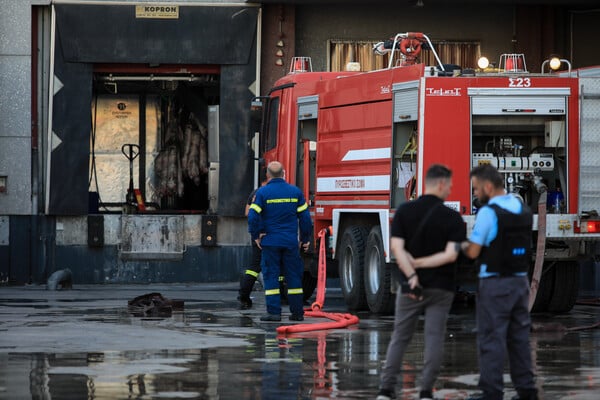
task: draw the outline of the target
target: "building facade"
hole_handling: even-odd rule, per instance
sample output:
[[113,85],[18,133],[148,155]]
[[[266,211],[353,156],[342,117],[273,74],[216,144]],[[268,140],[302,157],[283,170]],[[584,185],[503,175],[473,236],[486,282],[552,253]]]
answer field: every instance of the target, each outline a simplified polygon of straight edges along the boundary
[[365,69],[377,68],[381,60],[372,57],[371,46],[400,32],[425,32],[462,68],[474,68],[473,61],[483,54],[494,62],[504,53],[524,53],[530,72],[540,72],[543,61],[553,53],[571,61],[573,68],[600,65],[600,55],[594,51],[592,38],[600,32],[596,22],[600,12],[593,1],[439,1],[319,1],[269,0],[260,2],[224,1],[0,0],[4,12],[0,17],[0,277],[0,283],[42,283],[55,271],[69,267],[76,283],[206,282],[236,280],[249,255],[249,242],[243,210],[247,195],[261,178],[261,164],[254,158],[249,105],[254,96],[268,93],[274,81],[288,72],[292,56],[310,56],[314,70],[341,70],[347,62],[357,62]]

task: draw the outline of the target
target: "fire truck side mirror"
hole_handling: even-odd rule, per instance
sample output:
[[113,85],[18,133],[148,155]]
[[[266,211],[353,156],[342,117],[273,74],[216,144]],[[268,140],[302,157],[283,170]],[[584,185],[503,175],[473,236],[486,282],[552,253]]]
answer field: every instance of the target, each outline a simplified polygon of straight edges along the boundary
[[255,123],[259,122],[258,123],[262,120],[263,108],[263,103],[262,99],[258,98],[254,98],[251,103],[250,116],[252,122]]
[[252,150],[254,152],[258,151],[260,139],[261,132],[263,127],[263,122],[264,102],[262,98],[257,97],[252,100],[249,115],[250,120],[249,123],[249,146]]

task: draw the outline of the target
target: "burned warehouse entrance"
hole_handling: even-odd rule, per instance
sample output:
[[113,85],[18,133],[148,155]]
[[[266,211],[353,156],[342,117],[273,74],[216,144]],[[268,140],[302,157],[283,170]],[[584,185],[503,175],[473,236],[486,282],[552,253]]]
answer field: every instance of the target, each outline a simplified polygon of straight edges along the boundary
[[[217,204],[210,204],[209,198],[218,199],[217,193],[209,193],[209,174],[218,174],[218,163],[220,84],[219,67],[171,67],[143,68],[133,65],[124,70],[114,65],[95,66],[92,94],[92,121],[90,167],[91,212],[120,212],[124,206],[126,212],[160,211],[172,213],[179,212],[211,212],[217,208]],[[133,178],[134,192],[129,186]],[[211,185],[210,190],[218,189]]]
[[[233,184],[214,189],[212,209],[229,215],[240,213],[231,205],[240,194],[240,188],[251,188],[250,161],[247,156],[247,105],[253,94],[251,90],[256,79],[256,42],[257,8],[186,6],[172,6],[167,10],[153,12],[147,7],[132,5],[56,5],[55,59],[54,64],[53,137],[50,172],[49,214],[87,214],[90,153],[90,144],[95,138],[96,168],[105,151],[107,165],[115,166],[110,157],[120,155],[119,164],[125,161],[125,168],[119,168],[117,180],[129,177],[128,162],[119,145],[134,144],[144,146],[139,157],[135,184],[149,202],[166,209],[208,210],[208,171],[211,160],[220,175]],[[176,172],[171,171],[173,162],[163,162],[155,169],[156,159],[173,158],[173,147],[177,147],[179,164],[191,153],[195,160]],[[103,189],[99,182],[98,194],[108,205],[119,201],[109,190],[103,199]],[[208,132],[210,107],[218,113],[213,132]],[[166,167],[170,179],[174,173],[177,182],[162,183],[160,176]],[[119,110],[101,114],[112,101],[129,111]],[[130,121],[120,124],[118,117],[128,117]],[[64,180],[67,171],[74,177]],[[105,141],[108,148],[98,149]],[[121,187],[110,190],[123,191]]]
[[[253,186],[253,154],[249,146],[249,106],[257,80],[257,30],[259,7],[228,5],[192,5],[146,6],[131,4],[70,4],[53,5],[51,69],[55,78],[50,80],[50,111],[46,158],[46,214],[56,217],[57,233],[53,258],[38,275],[48,275],[67,261],[85,260],[82,267],[73,273],[85,282],[110,281],[116,273],[124,281],[123,269],[135,277],[144,268],[144,281],[192,281],[237,279],[238,260],[249,250],[244,235],[243,205]],[[222,239],[217,241],[217,223]],[[214,272],[202,263],[213,265]]]

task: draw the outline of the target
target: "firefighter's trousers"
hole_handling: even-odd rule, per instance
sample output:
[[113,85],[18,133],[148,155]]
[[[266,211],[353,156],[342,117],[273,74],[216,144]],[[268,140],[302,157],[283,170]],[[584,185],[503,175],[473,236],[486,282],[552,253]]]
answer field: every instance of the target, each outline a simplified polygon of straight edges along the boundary
[[248,300],[252,291],[254,284],[257,279],[259,274],[261,271],[261,250],[253,240],[252,242],[252,255],[251,262],[247,269],[245,270],[240,283],[240,288],[239,292],[240,300],[244,301]]
[[303,315],[303,303],[302,280],[304,266],[300,255],[298,245],[290,248],[278,246],[262,246],[262,268],[264,281],[267,312],[271,314],[281,315],[281,307],[279,281],[279,276],[283,271],[288,288],[287,294],[290,311],[293,315]]
[[[239,293],[239,299],[242,301],[248,301],[254,285],[261,271],[261,250],[253,240],[252,242],[252,255],[251,262],[247,269],[245,270],[241,279]],[[283,274],[279,275],[279,285],[282,297],[285,301],[287,295],[286,290],[286,286]]]

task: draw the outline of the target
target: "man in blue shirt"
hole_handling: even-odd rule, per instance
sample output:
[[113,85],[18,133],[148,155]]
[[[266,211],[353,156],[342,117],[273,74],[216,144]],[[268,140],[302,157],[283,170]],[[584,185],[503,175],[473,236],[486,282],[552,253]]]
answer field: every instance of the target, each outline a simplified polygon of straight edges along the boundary
[[526,399],[531,400],[537,399],[537,390],[535,386],[529,342],[529,334],[531,323],[528,309],[529,291],[528,271],[531,260],[531,240],[532,214],[528,207],[516,196],[505,194],[503,176],[492,165],[482,165],[473,169],[470,173],[474,195],[484,206],[479,209],[470,239],[462,243],[461,247],[465,255],[470,258],[477,258],[479,265],[479,288],[477,298],[477,331],[480,372],[479,386],[483,394],[472,399],[499,400],[503,399],[503,374],[505,360],[508,352],[511,378],[518,394],[515,399],[522,400]]
[[267,311],[267,315],[261,317],[261,321],[281,321],[281,307],[279,281],[280,273],[283,269],[288,288],[287,296],[291,314],[289,320],[300,321],[304,320],[302,281],[304,266],[299,252],[298,229],[300,227],[300,239],[302,248],[306,251],[310,246],[312,231],[312,223],[306,201],[302,192],[298,187],[288,184],[284,179],[284,170],[282,164],[277,161],[272,161],[267,168],[268,184],[258,190],[248,213],[249,232],[253,241],[262,249],[262,268],[264,281]]

